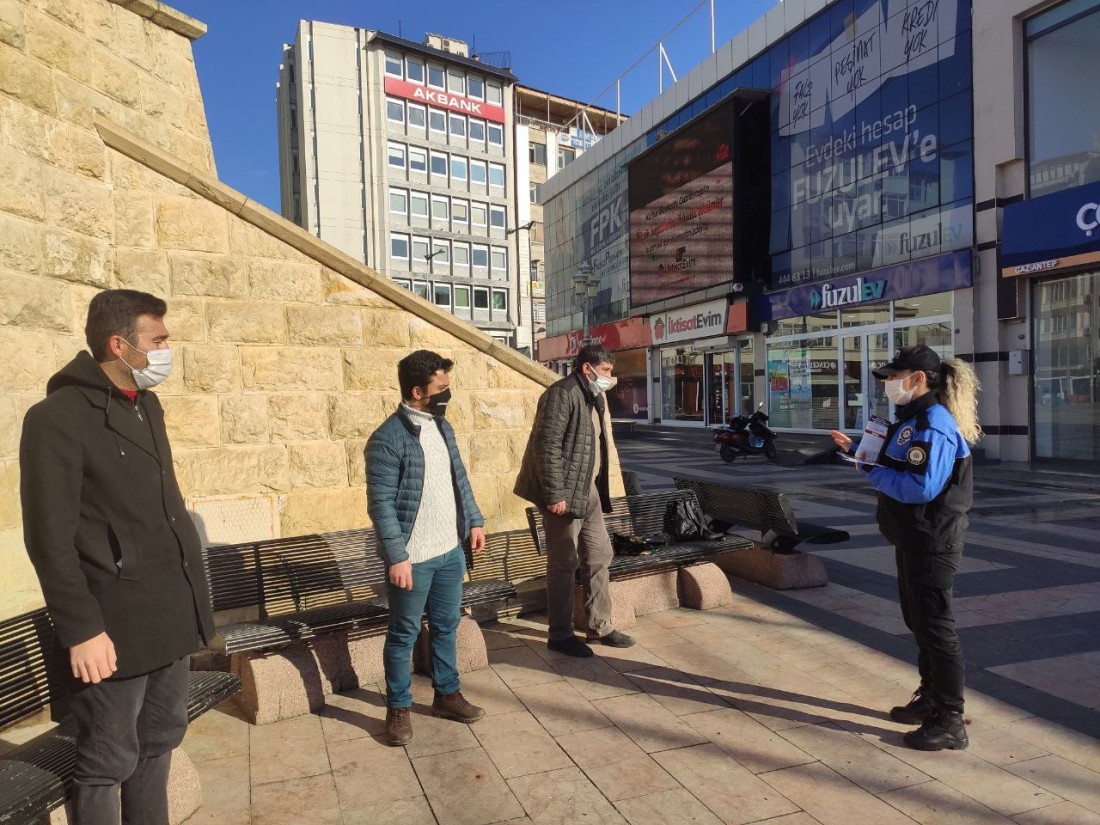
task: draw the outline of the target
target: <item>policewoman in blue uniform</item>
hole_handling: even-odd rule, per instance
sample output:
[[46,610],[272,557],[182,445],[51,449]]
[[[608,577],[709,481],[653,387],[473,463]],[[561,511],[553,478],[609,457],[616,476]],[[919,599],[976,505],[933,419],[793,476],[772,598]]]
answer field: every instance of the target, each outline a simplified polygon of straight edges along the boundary
[[[889,428],[881,454],[873,465],[859,465],[878,494],[877,521],[882,534],[895,548],[899,598],[903,619],[917,641],[920,684],[909,704],[891,709],[893,721],[920,727],[903,735],[906,745],[921,750],[965,749],[969,744],[964,719],[964,661],[952,611],[952,593],[973,497],[970,445],[982,435],[977,416],[978,381],[969,365],[956,359],[944,361],[925,344],[900,349],[891,361],[873,373],[885,382],[886,395],[896,406],[897,420]],[[853,455],[856,445],[842,431],[830,433],[840,448]]]

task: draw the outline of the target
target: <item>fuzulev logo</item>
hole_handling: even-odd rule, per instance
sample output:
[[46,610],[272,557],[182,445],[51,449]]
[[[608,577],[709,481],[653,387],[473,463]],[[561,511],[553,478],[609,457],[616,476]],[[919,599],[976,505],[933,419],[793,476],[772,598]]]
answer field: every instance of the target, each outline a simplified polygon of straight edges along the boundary
[[880,300],[884,295],[886,280],[866,281],[860,276],[856,282],[847,286],[839,287],[824,284],[819,291],[811,292],[810,303],[811,310],[828,309],[851,304]]

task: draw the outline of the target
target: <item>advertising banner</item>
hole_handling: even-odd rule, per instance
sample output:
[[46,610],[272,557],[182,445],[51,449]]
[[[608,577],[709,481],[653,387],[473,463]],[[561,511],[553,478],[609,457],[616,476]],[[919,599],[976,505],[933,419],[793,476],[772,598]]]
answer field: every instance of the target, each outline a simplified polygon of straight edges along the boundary
[[[649,323],[641,317],[633,317],[625,320],[595,326],[590,331],[590,341],[614,352],[636,348],[648,348],[651,344],[651,332]],[[581,331],[575,331],[570,333],[541,339],[537,343],[539,361],[559,360],[574,357],[580,348],[583,335]]]
[[650,318],[653,345],[658,346],[683,341],[696,340],[712,336],[724,335],[726,326],[727,303],[725,299],[718,299],[658,314]]
[[1007,206],[1004,210],[1004,225],[1000,253],[1002,275],[1007,277],[1048,272],[1082,265],[1100,262],[1100,181]]
[[386,76],[384,86],[386,94],[411,100],[424,104],[500,123],[505,122],[505,112],[503,108],[486,102],[452,94],[443,90],[408,82],[397,78]]

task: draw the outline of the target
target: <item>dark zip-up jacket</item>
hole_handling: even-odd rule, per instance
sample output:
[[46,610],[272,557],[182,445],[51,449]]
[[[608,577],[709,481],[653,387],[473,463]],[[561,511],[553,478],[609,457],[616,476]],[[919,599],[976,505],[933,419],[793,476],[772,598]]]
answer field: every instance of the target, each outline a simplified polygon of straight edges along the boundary
[[21,494],[25,544],[35,568],[60,645],[67,648],[106,632],[115,646],[118,662],[115,679],[148,673],[193,652],[212,639],[215,632],[197,532],[188,513],[176,479],[161,406],[154,392],[141,391],[134,402],[117,389],[91,355],[84,351],[48,381],[47,398],[30,408],[24,422],[20,450]]
[[[611,512],[609,489],[609,442],[611,435],[606,425],[604,398],[591,391],[582,375],[576,372],[550,386],[540,398],[532,431],[514,489],[515,494],[539,507],[546,507],[565,500],[568,515],[582,519],[588,511],[589,492],[594,480],[605,514]],[[593,406],[599,412],[600,432],[597,440],[592,421]],[[601,458],[599,475],[594,479],[595,453],[598,448]]]
[[[409,556],[406,547],[419,511],[424,482],[425,468],[424,454],[419,440],[420,428],[400,406],[371,436],[365,449],[368,509],[378,540],[378,554],[390,565],[407,560]],[[455,494],[458,536],[465,543],[472,527],[484,527],[484,520],[475,500],[457,445],[452,427],[443,417],[435,417],[435,423],[439,428],[450,454],[452,483]]]

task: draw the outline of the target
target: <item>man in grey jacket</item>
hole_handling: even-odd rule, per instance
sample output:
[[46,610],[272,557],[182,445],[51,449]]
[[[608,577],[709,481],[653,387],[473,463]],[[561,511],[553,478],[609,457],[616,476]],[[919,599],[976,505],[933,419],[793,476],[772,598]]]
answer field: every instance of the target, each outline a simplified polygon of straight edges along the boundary
[[433,715],[471,724],[484,716],[484,711],[468,702],[461,693],[456,663],[456,636],[460,618],[463,579],[466,571],[463,543],[468,539],[472,553],[481,553],[485,543],[482,515],[476,504],[451,426],[444,419],[450,396],[450,371],[454,363],[429,350],[417,350],[397,364],[403,401],[397,410],[372,434],[365,449],[368,508],[378,539],[379,551],[387,566],[390,623],[384,649],[387,700],[386,736],[392,746],[406,745],[412,739],[410,675],[411,655],[427,608],[435,698],[432,707]]
[[585,609],[588,625],[587,640],[615,647],[631,647],[636,640],[612,627],[608,569],[614,554],[602,515],[611,511],[608,474],[610,433],[606,425],[604,393],[614,386],[612,353],[599,346],[586,346],[576,355],[572,374],[549,387],[539,400],[536,417],[514,492],[540,508],[547,540],[547,606],[549,621],[548,648],[571,656],[592,657],[593,650],[573,633],[574,582],[579,568],[585,594]]

